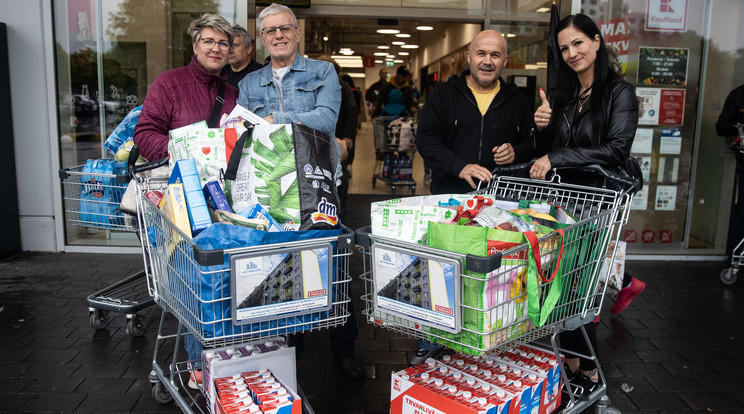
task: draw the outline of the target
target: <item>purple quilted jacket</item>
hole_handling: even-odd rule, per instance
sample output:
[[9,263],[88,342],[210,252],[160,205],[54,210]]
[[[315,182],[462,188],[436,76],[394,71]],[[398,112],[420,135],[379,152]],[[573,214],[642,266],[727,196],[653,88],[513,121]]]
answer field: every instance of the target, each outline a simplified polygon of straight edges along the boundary
[[[224,82],[223,77],[219,77],[205,71],[193,56],[191,62],[186,66],[169,70],[157,77],[151,86],[144,101],[133,139],[138,146],[142,156],[151,161],[162,159],[168,156],[167,147],[169,136],[169,130],[192,124],[199,121],[209,121],[220,83]],[[239,90],[225,83],[224,103],[221,112],[229,114],[235,106]]]

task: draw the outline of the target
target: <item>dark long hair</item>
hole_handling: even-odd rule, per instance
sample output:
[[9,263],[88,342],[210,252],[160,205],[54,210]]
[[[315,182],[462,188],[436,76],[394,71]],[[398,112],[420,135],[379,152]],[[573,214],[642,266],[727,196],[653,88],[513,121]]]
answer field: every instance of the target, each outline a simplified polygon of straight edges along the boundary
[[[558,34],[563,30],[571,26],[583,33],[592,40],[598,35],[600,40],[600,44],[594,65],[594,82],[592,86],[591,97],[593,110],[592,117],[593,130],[602,135],[600,139],[604,139],[604,127],[607,121],[605,118],[603,109],[609,105],[609,86],[620,77],[609,68],[609,54],[600,30],[591,18],[583,14],[576,14],[568,16],[560,21],[555,30],[555,40],[558,45]],[[556,114],[560,116],[566,105],[575,100],[577,91],[580,87],[578,74],[561,58],[557,73],[558,82],[556,91],[553,95],[551,103],[552,108],[561,112]],[[551,122],[558,122],[560,118],[552,117]]]

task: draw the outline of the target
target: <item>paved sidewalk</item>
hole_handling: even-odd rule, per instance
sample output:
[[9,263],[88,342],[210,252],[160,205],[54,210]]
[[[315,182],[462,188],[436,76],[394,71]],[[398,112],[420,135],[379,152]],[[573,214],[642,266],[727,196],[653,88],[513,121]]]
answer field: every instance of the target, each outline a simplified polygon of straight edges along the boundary
[[[94,291],[142,269],[142,258],[135,255],[21,253],[0,262],[0,300],[6,307],[0,314],[0,412],[179,412],[175,404],[159,405],[152,400],[148,377],[160,311],[155,306],[142,312],[148,322],[144,336],[135,339],[126,333],[126,319],[118,314],[104,330],[92,329],[85,298]],[[647,289],[620,316],[603,312],[598,332],[600,361],[609,379],[608,389],[614,407],[625,413],[744,413],[744,323],[744,282],[728,288],[718,281],[723,262],[628,262],[629,270],[647,283]],[[368,324],[361,317],[363,285],[357,278],[351,285],[361,334],[355,345],[367,370],[364,381],[347,381],[333,364],[326,330],[309,333],[305,339],[305,351],[297,366],[299,382],[316,413],[385,413],[389,411],[390,372],[403,368],[417,346],[414,340]],[[355,230],[368,222],[370,196],[350,196],[348,225]],[[352,274],[356,279],[363,267],[359,252],[351,258]],[[628,393],[621,390],[622,383],[634,388]],[[170,351],[163,349],[162,358],[170,358]]]

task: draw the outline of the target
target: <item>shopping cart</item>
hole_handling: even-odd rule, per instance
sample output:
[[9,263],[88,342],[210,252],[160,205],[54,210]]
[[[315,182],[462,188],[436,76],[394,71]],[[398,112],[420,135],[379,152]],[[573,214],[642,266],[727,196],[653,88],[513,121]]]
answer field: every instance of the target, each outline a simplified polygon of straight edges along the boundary
[[[727,285],[732,285],[737,282],[739,270],[744,263],[744,240],[742,238],[734,248],[731,254],[730,265],[731,266],[722,270],[720,276],[721,282]],[[741,157],[744,156],[744,124],[740,123],[737,123],[738,136],[729,145],[731,149],[737,153],[737,157]],[[744,197],[744,195],[740,194],[737,197]]]
[[[119,207],[120,202],[130,180],[128,174],[108,174],[84,172],[84,165],[59,170],[59,175],[63,188],[63,198],[66,220],[70,226],[87,229],[118,232],[137,232],[138,228],[134,220],[134,216],[122,212]],[[91,326],[96,329],[104,329],[111,321],[109,312],[124,313],[127,319],[127,332],[136,338],[144,333],[146,324],[145,317],[138,312],[152,305],[154,302],[147,289],[144,270],[127,277],[88,296],[86,300],[89,309]]]
[[[563,247],[561,294],[560,298],[542,326],[535,326],[527,316],[527,293],[524,289],[524,275],[528,265],[528,245],[524,244],[486,257],[457,253],[371,234],[368,227],[357,231],[357,243],[361,245],[364,258],[365,311],[368,322],[397,332],[443,345],[456,351],[473,355],[493,354],[548,337],[557,359],[562,355],[574,355],[592,359],[597,363],[602,385],[585,400],[579,401],[569,383],[567,390],[570,398],[563,412],[580,412],[597,401],[598,412],[609,410],[609,399],[606,395],[606,382],[594,351],[589,355],[580,355],[558,347],[556,341],[557,333],[580,328],[589,344],[584,325],[591,322],[601,309],[605,286],[598,287],[601,265],[610,241],[617,241],[620,230],[627,221],[635,181],[595,166],[585,167],[591,173],[597,173],[623,186],[624,190],[614,190],[561,183],[558,173],[549,181],[539,181],[499,174],[528,168],[528,164],[501,169],[487,188],[473,193],[503,200],[529,200],[552,203],[574,214],[578,222],[564,229],[563,241],[556,231],[539,239],[539,252],[546,275],[557,267],[559,251]],[[433,295],[438,293],[432,289],[427,311],[420,311],[418,300],[428,292],[414,289],[416,285],[424,288],[428,285],[414,280],[428,277],[432,288],[448,269],[454,274],[454,306],[436,313]],[[395,273],[384,268],[396,262],[415,264]],[[391,286],[407,290],[391,303]],[[539,294],[541,305],[545,302],[549,285],[543,283]],[[499,324],[483,323],[479,317],[486,316],[500,320]],[[496,298],[491,305],[480,299],[485,291],[487,296]],[[568,383],[566,373],[562,371],[563,383]]]
[[397,187],[402,186],[410,187],[411,195],[415,194],[416,184],[412,174],[413,168],[413,159],[415,152],[415,134],[417,125],[415,117],[401,117],[379,116],[372,119],[376,157],[376,161],[372,179],[372,187],[375,188],[377,180],[381,180],[391,186],[391,193],[395,194]]
[[[191,391],[185,384],[188,380],[190,359],[184,357],[180,344],[186,335],[191,335],[207,348],[242,344],[262,339],[275,339],[281,343],[286,335],[342,325],[349,316],[349,282],[348,261],[354,241],[354,233],[344,227],[339,235],[241,248],[204,250],[178,228],[146,195],[150,191],[163,191],[167,185],[167,178],[143,178],[136,174],[151,167],[146,164],[134,167],[138,220],[150,292],[162,311],[153,358],[153,369],[150,375],[153,399],[160,403],[175,401],[184,412],[205,412],[203,393]],[[281,306],[293,284],[283,279],[265,279],[264,289],[257,295],[240,296],[237,276],[240,271],[252,269],[252,260],[281,254],[286,256],[274,269],[278,269],[281,277],[292,275],[293,268],[316,265],[323,267],[305,256],[305,252],[317,252],[319,257],[325,252],[329,278],[326,308],[313,307],[295,313],[272,312],[252,320],[250,315],[236,324],[245,303],[255,300]],[[173,315],[178,323],[175,329],[165,323],[167,314]],[[173,348],[161,355],[161,349],[166,351],[165,341],[173,340]],[[304,405],[308,399],[302,398]]]

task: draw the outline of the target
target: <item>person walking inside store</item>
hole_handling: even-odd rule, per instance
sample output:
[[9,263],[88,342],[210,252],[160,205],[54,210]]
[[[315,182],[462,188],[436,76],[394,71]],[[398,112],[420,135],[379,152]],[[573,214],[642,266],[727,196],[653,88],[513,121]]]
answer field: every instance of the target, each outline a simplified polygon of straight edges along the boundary
[[[417,149],[426,164],[432,167],[432,179],[430,187],[432,194],[466,193],[476,189],[478,182],[487,183],[492,179],[491,171],[498,165],[530,161],[534,149],[529,135],[533,127],[532,114],[533,109],[515,85],[505,82],[500,76],[508,61],[508,48],[506,40],[499,31],[485,30],[475,36],[468,49],[467,64],[469,68],[459,75],[454,76],[428,93],[419,120],[417,134]],[[424,341],[419,341],[419,349],[410,362],[415,365],[440,354],[444,348]]]
[[[224,69],[233,39],[232,25],[220,16],[213,14],[204,14],[189,25],[188,32],[191,38],[194,55],[187,66],[169,70],[158,76],[151,86],[144,101],[135,130],[133,141],[139,147],[141,155],[151,161],[159,160],[169,156],[167,147],[170,130],[202,121],[208,121],[211,127],[217,127],[221,115],[232,112],[238,96],[238,90],[224,81],[225,73]],[[191,335],[184,335],[184,342],[192,369],[188,385],[194,389],[199,389],[201,382],[201,356],[202,344]]]
[[410,80],[411,78],[410,73],[407,67],[401,64],[396,71],[396,75],[387,84],[383,86],[376,100],[373,117],[379,116],[383,108],[388,102],[389,92],[396,89],[403,93],[403,104],[410,113],[416,113],[416,109],[413,97],[413,89]]
[[[260,40],[270,56],[270,64],[248,75],[240,82],[238,103],[269,122],[278,124],[299,123],[334,137],[341,103],[341,88],[336,71],[330,62],[302,57],[298,52],[301,31],[295,14],[286,6],[273,3],[259,13]],[[330,328],[331,347],[335,355],[335,361],[346,377],[353,379],[364,378],[363,368],[354,351],[354,343],[358,335],[358,331],[353,311],[350,306],[351,315],[343,326]],[[302,334],[290,336],[290,342],[302,353]]]
[[[558,80],[556,89],[549,98],[541,88],[540,93],[542,103],[535,113],[534,120],[537,130],[538,154],[544,154],[531,166],[529,174],[532,179],[544,180],[548,172],[555,168],[598,164],[613,170],[624,164],[629,155],[638,122],[638,102],[633,86],[616,73],[610,69],[607,49],[600,31],[591,18],[581,13],[567,17],[560,21],[555,31],[555,40],[562,57],[556,75]],[[600,381],[594,360],[567,355],[566,359],[567,373],[572,383],[582,388],[576,388],[585,395],[595,390]],[[580,329],[571,331],[565,331],[560,334],[560,343],[565,350],[591,355]],[[603,184],[602,179],[582,172],[561,171],[562,182],[599,187]],[[626,277],[628,286],[622,290],[618,299],[628,303],[643,290],[646,284],[631,277]],[[588,323],[585,328],[593,349],[597,350],[595,323]]]
[[[732,204],[726,251],[727,255],[732,255],[735,247],[744,237],[744,200],[740,200],[744,195],[744,154],[736,150],[736,169],[734,187],[734,193],[732,199]],[[739,134],[737,127],[737,123],[744,124],[744,85],[741,85],[730,92],[726,99],[716,124],[716,131],[719,136],[729,138],[732,144],[738,138]]]
[[261,64],[253,60],[251,56],[253,49],[252,41],[248,32],[241,25],[234,25],[233,30],[234,38],[230,52],[228,56],[228,65],[226,66],[227,74],[227,83],[237,88],[239,83],[246,75],[263,67]]
[[388,82],[388,72],[385,68],[381,68],[379,72],[379,80],[371,85],[368,89],[365,94],[365,100],[373,109],[378,97],[381,90]]

